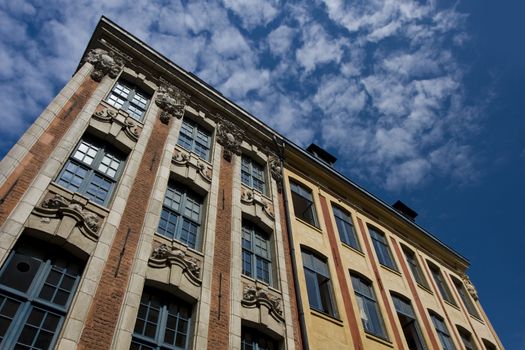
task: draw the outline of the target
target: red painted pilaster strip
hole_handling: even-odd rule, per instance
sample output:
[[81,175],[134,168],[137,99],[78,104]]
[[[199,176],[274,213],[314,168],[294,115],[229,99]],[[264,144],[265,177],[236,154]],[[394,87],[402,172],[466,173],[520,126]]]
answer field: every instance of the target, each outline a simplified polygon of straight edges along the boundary
[[375,260],[370,241],[369,241],[367,232],[361,219],[357,218],[358,223],[360,228],[370,262],[372,267],[378,283],[381,296],[383,300],[384,305],[387,312],[388,319],[392,328],[394,335],[395,342],[394,347],[397,349],[404,349],[404,345],[401,339],[399,331],[396,324],[392,309],[390,308],[390,304],[380,276],[378,264]]
[[429,269],[428,264],[424,264],[427,274],[431,277],[430,279],[433,290],[433,291],[441,306],[449,325],[452,329],[450,331],[454,336],[457,345],[458,344],[462,344],[456,329],[455,324],[452,323],[450,318],[446,310],[444,302],[440,293],[436,285],[432,274],[430,270]]
[[428,314],[424,308],[417,292],[415,281],[410,273],[407,265],[400,248],[395,239],[391,237],[392,244],[401,266],[404,276],[405,276],[412,294],[412,298],[415,302],[417,308],[422,318],[423,323],[434,349],[439,350],[440,348],[431,326],[430,321]]
[[360,336],[358,324],[360,321],[353,307],[350,297],[350,290],[347,284],[346,274],[348,273],[341,264],[341,258],[330,214],[325,197],[319,194],[319,196],[323,215],[332,252],[334,256],[336,272],[339,282],[341,288],[341,292],[350,328],[352,338],[355,348],[360,350],[364,348],[362,340]]

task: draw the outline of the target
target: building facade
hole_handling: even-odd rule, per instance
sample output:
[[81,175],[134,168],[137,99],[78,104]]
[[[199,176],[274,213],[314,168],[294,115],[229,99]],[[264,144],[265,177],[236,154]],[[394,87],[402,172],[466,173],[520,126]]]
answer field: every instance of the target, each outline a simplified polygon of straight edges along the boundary
[[0,163],[0,347],[4,349],[386,349],[503,349],[467,276],[468,261],[414,223],[410,209],[403,205],[391,207],[336,172],[330,164],[334,159],[316,146],[304,151],[230,101],[201,80],[177,66],[105,17],[101,19],[88,45],[76,73]]

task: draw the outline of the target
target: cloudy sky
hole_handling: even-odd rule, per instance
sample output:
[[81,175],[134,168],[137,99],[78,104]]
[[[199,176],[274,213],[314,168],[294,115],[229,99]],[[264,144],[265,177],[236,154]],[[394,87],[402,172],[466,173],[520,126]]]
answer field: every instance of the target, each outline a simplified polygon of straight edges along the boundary
[[0,125],[0,156],[4,155],[71,76],[99,18],[103,14],[141,39],[185,69],[194,73],[231,99],[300,145],[317,143],[338,157],[338,170],[390,203],[400,198],[419,212],[418,222],[471,260],[471,275],[480,292],[481,299],[504,343],[510,349],[525,349],[525,314],[515,310],[525,310],[523,269],[525,264],[522,251],[525,246],[523,217],[525,142],[524,106],[525,52],[521,15],[525,9],[518,1],[502,6],[493,1],[328,0],[322,1],[266,1],[228,0],[212,2],[182,1],[40,1],[0,0],[0,102],[2,118]]

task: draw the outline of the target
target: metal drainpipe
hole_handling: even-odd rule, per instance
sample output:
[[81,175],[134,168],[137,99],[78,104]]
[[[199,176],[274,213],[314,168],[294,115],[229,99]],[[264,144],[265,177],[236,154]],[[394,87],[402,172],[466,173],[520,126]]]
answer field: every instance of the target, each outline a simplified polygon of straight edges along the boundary
[[279,158],[281,169],[282,180],[281,181],[282,194],[284,203],[284,208],[286,219],[286,225],[292,265],[292,271],[294,282],[294,289],[296,296],[299,317],[299,321],[303,350],[310,350],[306,332],[306,328],[302,298],[299,288],[298,272],[295,252],[295,248],[293,239],[291,222],[288,204],[288,200],[284,178],[284,149],[285,145],[283,141],[281,148],[275,136],[273,137],[274,141],[276,144],[279,151]]

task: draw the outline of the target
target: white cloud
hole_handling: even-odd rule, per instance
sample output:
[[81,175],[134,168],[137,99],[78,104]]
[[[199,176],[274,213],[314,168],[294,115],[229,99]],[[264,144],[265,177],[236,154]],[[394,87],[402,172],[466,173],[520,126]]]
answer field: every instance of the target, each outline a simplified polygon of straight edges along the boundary
[[277,7],[278,3],[277,1],[260,0],[255,1],[249,0],[224,0],[224,5],[240,17],[243,25],[246,29],[251,29],[257,26],[263,26],[269,23],[278,13]]
[[268,36],[268,41],[270,49],[275,55],[285,55],[290,50],[293,38],[295,34],[295,30],[286,25],[282,25],[277,28],[271,32]]
[[298,62],[309,72],[315,69],[317,65],[332,62],[339,63],[343,52],[341,39],[339,40],[329,37],[325,30],[319,25],[315,24],[305,28],[303,35],[303,44],[296,52]]

